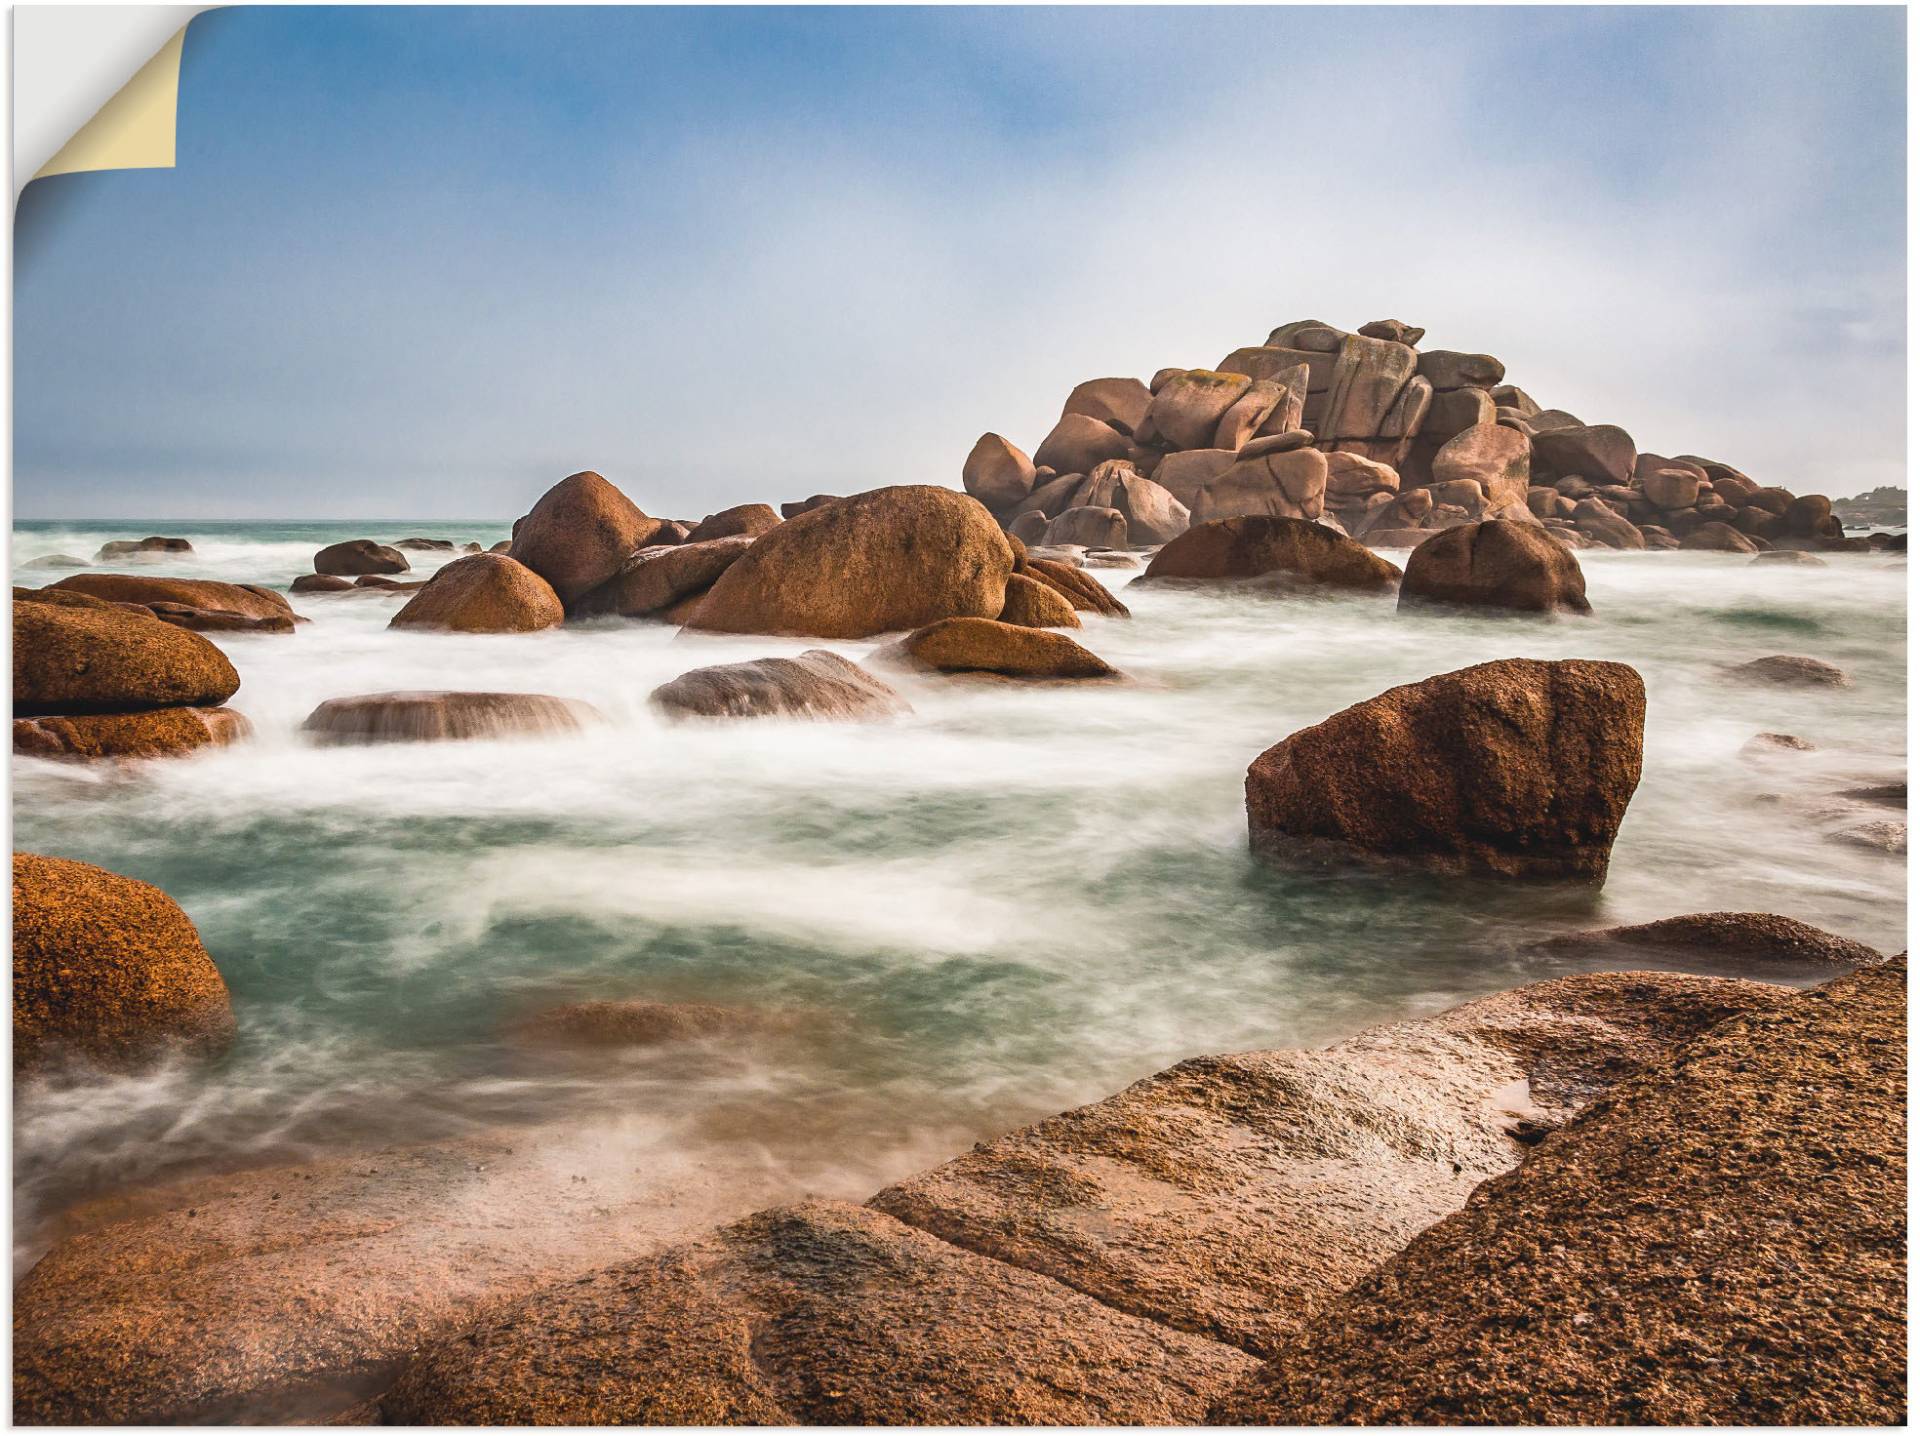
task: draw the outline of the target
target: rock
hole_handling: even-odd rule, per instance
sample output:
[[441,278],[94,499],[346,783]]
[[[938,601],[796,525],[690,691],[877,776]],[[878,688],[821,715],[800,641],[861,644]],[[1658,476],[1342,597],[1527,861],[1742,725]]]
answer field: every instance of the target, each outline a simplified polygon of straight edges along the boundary
[[1345,331],[1319,320],[1302,320],[1282,325],[1270,332],[1267,341],[1268,346],[1288,347],[1317,352],[1338,353],[1346,336]]
[[1646,539],[1633,523],[1621,515],[1600,498],[1592,497],[1579,500],[1574,509],[1573,519],[1582,533],[1615,548],[1628,549],[1645,549]]
[[1154,395],[1146,417],[1146,431],[1140,436],[1155,435],[1177,449],[1215,447],[1213,440],[1223,418],[1254,382],[1248,375],[1191,369],[1167,381]]
[[13,751],[20,755],[53,759],[141,759],[180,756],[209,747],[229,745],[252,735],[248,720],[230,708],[178,706],[133,713],[115,713],[14,719],[13,726]]
[[1132,378],[1101,378],[1082,382],[1072,390],[1063,408],[1062,415],[1079,414],[1101,421],[1130,437],[1138,430],[1152,402],[1153,394],[1147,386]]
[[1489,355],[1440,350],[1430,350],[1419,354],[1418,373],[1429,381],[1437,392],[1467,387],[1490,389],[1504,378],[1504,365],[1497,359]]
[[1080,414],[1067,414],[1062,417],[1034,453],[1035,465],[1051,467],[1056,474],[1089,473],[1103,461],[1127,458],[1130,448],[1129,438],[1102,421]]
[[1730,670],[1731,676],[1753,682],[1783,686],[1848,688],[1852,686],[1852,679],[1845,671],[1832,664],[1807,656],[1771,655],[1736,666]]
[[151,536],[137,541],[122,540],[109,542],[101,547],[95,555],[95,562],[103,562],[132,557],[138,557],[156,554],[182,554],[193,552],[191,543],[187,539],[158,536]]
[[949,673],[986,673],[1024,679],[1068,679],[1111,678],[1119,675],[1108,664],[1063,634],[977,618],[950,618],[917,630],[881,654],[886,660]]
[[1068,507],[1049,523],[1042,542],[1048,545],[1076,544],[1092,547],[1124,546],[1128,541],[1128,522],[1125,515],[1112,507]]
[[1749,758],[1761,758],[1786,751],[1816,751],[1816,745],[1796,735],[1768,732],[1758,733],[1741,748],[1741,756]]
[[1586,427],[1580,419],[1567,411],[1559,409],[1540,410],[1528,417],[1527,421],[1535,435],[1552,430],[1556,430]]
[[545,492],[516,528],[510,557],[549,583],[563,605],[570,605],[618,573],[628,557],[651,541],[663,522],[644,513],[616,487],[596,472],[584,471],[567,477]]
[[[1267,433],[1249,442],[1215,472],[1223,472],[1234,461],[1293,451],[1307,447],[1314,441],[1311,432],[1302,428],[1293,428],[1274,433]],[[1169,457],[1169,463],[1175,458],[1191,458],[1197,455],[1225,453],[1217,450],[1201,450]]]
[[1011,508],[1025,500],[1034,487],[1034,464],[1029,456],[999,435],[989,432],[980,436],[963,465],[963,484],[967,492],[994,511]]
[[1434,394],[1420,428],[1421,436],[1437,445],[1464,431],[1479,426],[1491,426],[1497,422],[1496,406],[1486,391],[1478,388],[1458,388]]
[[1432,474],[1436,485],[1469,480],[1479,486],[1493,505],[1525,504],[1529,487],[1531,444],[1525,435],[1506,427],[1490,424],[1471,427],[1452,437],[1437,450],[1432,461]]
[[1261,448],[1265,440],[1256,440],[1240,453],[1217,449],[1197,449],[1168,454],[1156,468],[1154,480],[1191,511],[1205,487],[1232,468],[1239,459],[1263,456],[1268,453],[1301,447],[1291,443],[1283,449]]
[[404,582],[380,575],[364,575],[352,580],[357,589],[390,592],[413,592],[425,587],[428,580]]
[[306,574],[295,577],[290,584],[290,592],[299,593],[339,592],[353,590],[356,585],[349,578],[333,575]]
[[1190,1423],[1254,1363],[1241,1352],[1113,1311],[1053,1281],[960,1249],[864,1207],[815,1201],[760,1213],[710,1235],[499,1310],[420,1353],[378,1403],[384,1423],[691,1425],[1089,1425]]
[[454,552],[455,544],[449,540],[418,537],[409,537],[395,542],[392,547],[405,551],[440,552]]
[[[1403,390],[1414,377],[1419,357],[1409,346],[1351,334],[1341,340],[1332,377],[1316,424],[1309,423],[1320,443],[1330,448],[1345,440],[1367,440],[1379,435]],[[1424,415],[1407,413],[1398,427],[1413,433]]]
[[230,661],[208,640],[136,609],[117,606],[82,594],[52,590],[25,601],[16,597],[13,608],[13,685],[15,717],[123,712],[162,707],[219,705],[237,691],[240,680]]
[[1259,515],[1310,519],[1319,517],[1324,509],[1329,462],[1326,455],[1315,448],[1245,457],[1203,487],[1190,507],[1193,523]]
[[1539,415],[1533,421],[1536,432],[1532,443],[1534,452],[1547,470],[1558,476],[1578,476],[1597,484],[1626,484],[1631,476],[1638,451],[1630,435],[1613,425],[1548,427],[1541,422],[1547,415]]
[[1496,406],[1513,409],[1522,417],[1529,418],[1540,413],[1542,408],[1526,392],[1513,385],[1499,384],[1489,391]]
[[1363,324],[1356,332],[1367,337],[1387,340],[1409,346],[1416,345],[1425,333],[1424,328],[1414,327],[1397,320],[1378,320]]
[[1635,954],[1677,955],[1698,961],[1724,963],[1748,969],[1760,963],[1791,967],[1858,967],[1882,962],[1882,955],[1870,947],[1776,913],[1712,912],[1683,915],[1650,922],[1555,936],[1534,944],[1535,949],[1557,955],[1628,960]]
[[235,1028],[227,989],[187,915],[160,889],[92,865],[16,851],[13,860],[13,1058],[16,1077],[46,1069],[71,1055],[110,1069],[130,1069],[176,1049],[205,1056],[225,1048]]
[[887,684],[841,656],[816,648],[794,658],[773,657],[695,669],[653,690],[648,701],[670,718],[786,717],[819,719],[880,718],[911,712],[909,706]]
[[783,520],[768,504],[751,503],[736,506],[708,516],[684,536],[683,542],[692,543],[737,536],[757,537],[776,527]]
[[1259,380],[1253,382],[1229,407],[1219,421],[1212,438],[1211,447],[1232,450],[1239,450],[1257,434],[1263,432],[1263,427],[1289,392],[1283,385],[1271,380]]
[[587,703],[540,694],[443,691],[378,693],[326,700],[307,719],[301,728],[324,744],[363,744],[397,742],[487,740],[523,735],[571,733],[603,719]]
[[723,1037],[744,1037],[779,1031],[790,1024],[775,1014],[750,1009],[699,1003],[601,999],[566,1003],[537,1012],[512,1024],[508,1035],[517,1042],[542,1047],[597,1049],[646,1047]]
[[1617,1086],[1459,1212],[1436,1224],[1323,1311],[1265,1369],[1212,1414],[1215,1420],[1277,1425],[1817,1426],[1897,1425],[1906,1418],[1906,1018],[1904,962],[1847,974],[1774,1010],[1736,1016]]
[[[1023,501],[1021,507],[1040,510],[1050,520],[1072,504],[1073,497],[1086,481],[1086,475],[1076,473],[1053,477],[1036,486],[1032,493]],[[1112,460],[1107,463],[1124,463],[1124,460]]]
[[1641,479],[1641,488],[1648,501],[1658,509],[1669,510],[1692,507],[1699,500],[1702,482],[1694,473],[1664,468],[1647,474]]
[[409,571],[410,565],[405,555],[397,549],[368,540],[362,539],[332,544],[318,551],[313,559],[316,573],[329,576],[388,575]]
[[975,500],[946,488],[901,485],[870,491],[803,514],[760,538],[720,576],[692,616],[690,627],[723,632],[794,634],[844,639],[915,628],[944,617],[994,617],[1004,608],[1006,580],[1012,570],[1012,550],[991,514]]
[[1831,517],[1831,501],[1824,495],[1810,494],[1793,498],[1784,513],[1789,534],[1799,537],[1809,537],[1822,533],[1827,520]]
[[1837,796],[1852,801],[1870,803],[1903,809],[1907,807],[1907,784],[1903,779],[1896,782],[1870,785],[1842,790]]
[[782,503],[781,513],[784,519],[791,519],[803,513],[840,501],[841,496],[834,495],[816,494],[804,500]]
[[541,631],[562,624],[565,614],[559,597],[544,578],[508,555],[487,554],[464,556],[442,567],[392,618],[389,627],[443,630],[468,633],[515,633]]
[[1679,540],[1671,531],[1656,525],[1639,525],[1639,531],[1648,550],[1676,550],[1681,546]]
[[1049,586],[1066,598],[1077,612],[1092,612],[1104,615],[1125,618],[1130,617],[1130,610],[1096,579],[1073,565],[1053,560],[1029,556],[1027,576]]
[[1736,1013],[1777,1010],[1792,1000],[1784,990],[1755,983],[1654,973],[1570,976],[1497,994],[1430,1017],[1375,1027],[1319,1051],[1260,1051],[1192,1058],[1103,1100],[1019,1129],[877,1194],[869,1205],[956,1245],[1048,1276],[1110,1308],[1267,1356],[1281,1350],[1305,1320],[1432,1223],[1466,1203],[1477,1184],[1513,1167],[1538,1137],[1633,1071],[1662,1063],[1673,1048]]
[[[1073,495],[1072,507],[1108,508],[1120,513],[1127,524],[1123,543],[1145,547],[1164,543],[1186,530],[1189,524],[1189,509],[1161,485],[1142,476],[1125,462],[1111,461],[1098,467]],[[1092,542],[1075,539],[1067,542]]]
[[1389,690],[1281,741],[1254,761],[1245,782],[1250,832],[1255,850],[1302,863],[1382,860],[1447,873],[1603,882],[1613,839],[1641,775],[1645,688],[1634,669],[1614,662],[1513,660],[1481,664]]
[[1081,627],[1074,605],[1067,596],[1045,581],[1022,574],[1014,574],[1008,579],[1006,604],[998,617],[999,622],[1034,628]]
[[657,616],[686,597],[703,593],[756,542],[754,535],[745,534],[642,549],[629,558],[619,573],[574,605],[578,616],[618,615],[628,617]]
[[[115,603],[135,603],[155,609],[156,616],[169,617],[156,608],[157,604],[212,615],[229,614],[252,620],[264,620],[273,625],[271,631],[292,632],[293,609],[283,595],[262,586],[140,575],[87,573],[63,579],[50,587],[59,590],[83,593]],[[182,626],[195,627],[197,621],[188,616]]]
[[1401,571],[1358,543],[1310,521],[1282,517],[1254,516],[1214,521],[1197,525],[1156,553],[1142,580],[1261,580],[1265,584],[1306,589],[1320,587],[1367,592],[1390,592],[1399,581]]
[[45,568],[54,569],[78,569],[87,567],[87,560],[76,556],[64,554],[49,554],[32,559],[21,565],[23,569]]
[[1399,476],[1391,466],[1351,453],[1336,451],[1325,455],[1327,474],[1324,489],[1330,501],[1341,506],[1381,493],[1396,493],[1399,487]]
[[1590,613],[1582,571],[1572,553],[1537,527],[1496,520],[1445,530],[1422,543],[1409,558],[1400,590],[1399,606],[1403,610],[1425,604],[1463,605],[1538,613]]
[[1048,515],[1042,510],[1036,508],[1026,510],[1016,515],[1006,530],[1010,540],[1016,539],[1027,544],[1043,544],[1050,521]]
[[1829,835],[1833,841],[1854,847],[1902,857],[1907,851],[1907,825],[1903,822],[1876,820],[1840,830]]
[[1759,548],[1752,539],[1724,523],[1709,521],[1696,526],[1679,539],[1678,546],[1681,550],[1741,553],[1755,553]]

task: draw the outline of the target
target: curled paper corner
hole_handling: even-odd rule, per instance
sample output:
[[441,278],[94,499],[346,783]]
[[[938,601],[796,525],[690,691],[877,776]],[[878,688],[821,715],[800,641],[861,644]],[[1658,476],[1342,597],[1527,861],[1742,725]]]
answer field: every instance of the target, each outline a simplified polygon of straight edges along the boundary
[[147,63],[143,65],[35,175],[35,179],[70,173],[137,168],[171,168],[175,165],[177,113],[180,71],[187,26],[183,25]]

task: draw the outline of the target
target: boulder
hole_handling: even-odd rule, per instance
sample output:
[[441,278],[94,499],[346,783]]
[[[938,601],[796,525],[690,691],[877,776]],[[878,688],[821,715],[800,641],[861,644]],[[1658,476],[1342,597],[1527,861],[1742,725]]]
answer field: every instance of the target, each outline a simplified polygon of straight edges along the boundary
[[1329,501],[1342,507],[1377,494],[1398,492],[1400,481],[1398,473],[1390,466],[1353,453],[1335,451],[1326,454],[1327,476],[1324,488]]
[[1204,370],[1188,370],[1172,378],[1155,393],[1146,417],[1146,429],[1141,438],[1151,434],[1177,449],[1217,447],[1213,441],[1223,418],[1254,382],[1248,375]]
[[1780,686],[1848,688],[1852,686],[1852,680],[1846,672],[1833,664],[1809,656],[1771,655],[1736,666],[1730,670],[1732,676],[1743,680]]
[[1124,543],[1142,547],[1163,544],[1186,530],[1189,524],[1189,508],[1161,485],[1140,475],[1130,464],[1112,460],[1098,467],[1074,494],[1071,507],[1109,508],[1120,513],[1127,523]]
[[1694,526],[1677,542],[1681,550],[1710,551],[1751,554],[1758,551],[1758,546],[1752,539],[1725,523],[1716,521],[1707,521]]
[[1043,580],[1017,573],[1008,578],[1006,602],[997,621],[1023,627],[1040,628],[1081,627],[1073,603],[1067,596]]
[[57,553],[39,556],[20,565],[22,569],[48,568],[53,569],[80,569],[86,567],[88,561],[77,556]]
[[1542,408],[1525,391],[1513,385],[1501,384],[1493,387],[1490,392],[1496,406],[1512,409],[1522,417],[1529,418],[1540,413]]
[[984,673],[1022,679],[1068,679],[1111,678],[1119,675],[1108,664],[1063,634],[977,618],[951,618],[920,628],[883,653],[885,660],[950,673]]
[[373,590],[389,592],[412,592],[424,588],[429,580],[403,582],[389,577],[378,575],[363,575],[353,580],[354,587],[364,590]]
[[316,573],[329,576],[388,575],[409,571],[410,565],[405,555],[395,548],[364,539],[336,543],[325,547],[314,555],[314,568]]
[[1741,747],[1740,755],[1750,760],[1764,760],[1786,752],[1816,751],[1816,745],[1797,735],[1773,732],[1760,732]]
[[285,627],[274,631],[291,631],[292,607],[283,595],[262,586],[128,574],[85,573],[66,578],[50,586],[55,589],[83,593],[112,602],[140,604],[151,608],[163,604],[189,610],[231,614],[254,620],[285,621]]
[[656,616],[691,595],[703,593],[755,543],[755,535],[741,534],[677,545],[644,548],[633,554],[614,577],[582,598],[574,607],[577,616],[616,615],[630,617]]
[[1673,956],[1750,971],[1759,965],[1789,969],[1871,966],[1883,960],[1882,954],[1868,946],[1779,914],[1744,912],[1708,912],[1683,915],[1649,922],[1560,935],[1534,943],[1535,949],[1560,956],[1603,957],[1611,961]]
[[1496,406],[1485,390],[1477,388],[1459,388],[1434,394],[1419,430],[1423,438],[1439,444],[1466,430],[1479,426],[1491,426],[1497,422]]
[[111,713],[163,707],[219,705],[238,690],[240,679],[228,658],[208,640],[137,609],[118,606],[82,594],[50,590],[27,600],[16,598],[13,608],[13,687],[15,716]]
[[1312,519],[1323,513],[1329,464],[1326,454],[1317,449],[1302,449],[1243,458],[1203,487],[1190,507],[1193,523],[1258,515]]
[[[1057,516],[1072,504],[1073,497],[1087,479],[1080,472],[1052,477],[1037,485],[1020,505],[1022,509],[1037,509],[1050,519]],[[1106,463],[1125,463],[1125,460],[1110,460]]]
[[538,631],[558,626],[566,617],[559,597],[543,577],[510,556],[486,553],[461,557],[443,567],[393,616],[389,627],[443,630],[470,633],[514,633]]
[[912,711],[890,686],[842,656],[816,648],[795,657],[773,657],[694,669],[653,690],[648,701],[669,718],[789,717],[819,719],[882,718]]
[[455,552],[455,544],[449,540],[420,537],[410,537],[396,541],[391,547],[405,551],[438,552]]
[[1424,328],[1408,325],[1401,321],[1388,319],[1369,322],[1360,326],[1356,332],[1367,337],[1382,339],[1410,346],[1416,345],[1425,334]]
[[1810,494],[1793,498],[1784,512],[1788,533],[1797,537],[1812,537],[1823,533],[1832,508],[1830,499],[1823,495]]
[[1582,571],[1573,554],[1539,527],[1497,520],[1445,530],[1421,543],[1408,560],[1398,602],[1402,610],[1424,604],[1457,605],[1537,613],[1590,613]]
[[1429,381],[1437,392],[1471,387],[1486,390],[1495,387],[1504,377],[1504,364],[1493,356],[1442,350],[1428,350],[1418,355],[1418,373]]
[[137,712],[17,718],[13,722],[13,752],[25,756],[62,760],[135,759],[182,756],[195,751],[241,741],[251,735],[251,726],[242,715],[226,707],[177,706]]
[[1281,325],[1270,332],[1267,341],[1268,346],[1288,347],[1317,352],[1338,353],[1347,334],[1337,327],[1318,320],[1301,320]]
[[1077,506],[1067,508],[1049,523],[1043,539],[1045,545],[1077,544],[1088,547],[1124,547],[1128,542],[1128,522],[1125,515],[1113,508]]
[[736,536],[758,537],[776,527],[783,520],[770,506],[763,503],[750,503],[732,507],[708,516],[686,534],[680,542],[695,543]]
[[1179,502],[1191,511],[1204,487],[1233,467],[1238,460],[1300,447],[1296,444],[1259,448],[1267,441],[1257,440],[1240,453],[1222,449],[1197,449],[1168,454],[1155,469],[1154,481],[1169,492]]
[[663,521],[647,516],[616,487],[596,472],[584,471],[567,477],[545,492],[516,528],[510,556],[550,584],[564,606],[571,604],[618,573],[628,556],[651,541]]
[[1786,550],[1782,549],[1757,553],[1752,562],[1757,565],[1764,564],[1771,566],[1827,566],[1825,561],[1813,553],[1801,550]]
[[848,639],[918,627],[946,616],[993,617],[1004,607],[1006,580],[1012,570],[1012,550],[990,513],[973,498],[933,486],[900,486],[871,491],[801,514],[760,538],[721,575],[690,618],[693,628],[726,632],[791,634]]
[[1103,422],[1130,437],[1139,429],[1152,402],[1153,392],[1137,379],[1113,377],[1083,381],[1072,390],[1062,410],[1062,416],[1080,414]]
[[1049,516],[1042,510],[1035,508],[1022,511],[1008,524],[1006,531],[1010,540],[1018,540],[1026,544],[1043,544],[1050,521]]
[[[1320,443],[1329,448],[1343,440],[1367,440],[1381,434],[1388,416],[1409,381],[1414,378],[1419,356],[1407,345],[1350,334],[1340,341],[1333,374],[1316,423],[1309,423]],[[1422,416],[1410,416],[1412,433]]]
[[1253,382],[1229,407],[1219,421],[1212,438],[1211,447],[1237,451],[1264,429],[1269,419],[1288,393],[1286,387],[1272,380],[1259,380]]
[[1845,975],[1776,1009],[1735,1016],[1620,1084],[1459,1212],[1432,1226],[1316,1316],[1258,1376],[1212,1413],[1215,1421],[1281,1426],[1795,1427],[1900,1425],[1907,1417],[1906,1234],[1906,975],[1904,961]]
[[1529,486],[1531,443],[1525,435],[1501,425],[1487,424],[1466,429],[1447,441],[1434,453],[1431,473],[1436,484],[1469,480],[1477,484],[1495,506],[1526,503]]
[[1060,419],[1035,452],[1034,464],[1053,469],[1056,474],[1087,473],[1106,460],[1126,458],[1131,448],[1129,436],[1121,434],[1109,424],[1082,414],[1067,414]]
[[1077,612],[1090,612],[1122,618],[1131,617],[1128,608],[1096,579],[1082,569],[1060,561],[1030,556],[1026,571],[1027,576],[1047,585],[1065,597]]
[[1358,543],[1319,524],[1286,517],[1254,516],[1204,522],[1165,546],[1154,556],[1142,580],[1257,580],[1266,586],[1388,592],[1398,583],[1401,571]]
[[804,500],[786,502],[781,505],[782,518],[791,519],[801,514],[839,501],[841,496],[836,495],[816,494]]
[[25,853],[13,857],[13,1058],[16,1077],[46,1069],[72,1056],[109,1069],[130,1069],[177,1049],[205,1056],[223,1049],[233,1036],[234,1024],[228,990],[191,921],[172,899],[155,887],[92,865]]
[[161,554],[182,554],[193,552],[191,543],[185,538],[150,536],[140,540],[111,541],[101,547],[94,556],[97,563],[127,558]]
[[1658,509],[1669,510],[1692,507],[1700,498],[1702,481],[1696,474],[1681,469],[1657,469],[1643,475],[1640,480],[1640,486],[1648,501]]
[[1604,880],[1614,836],[1640,778],[1645,710],[1645,687],[1634,669],[1614,662],[1513,660],[1481,664],[1389,690],[1288,737],[1258,757],[1247,771],[1246,792],[1250,832],[1255,850],[1299,863],[1383,862],[1447,873],[1599,883]]
[[[1234,461],[1293,451],[1308,447],[1313,441],[1312,432],[1303,428],[1291,428],[1280,431],[1266,433],[1245,444],[1233,457]],[[1226,452],[1202,450],[1172,457],[1187,458],[1193,455]],[[1221,473],[1230,464],[1221,466]]]
[[1635,525],[1600,498],[1590,497],[1577,501],[1572,519],[1582,533],[1615,548],[1628,549],[1644,549],[1647,541]]
[[966,491],[992,510],[999,511],[1020,504],[1034,488],[1034,465],[1030,456],[999,435],[990,432],[980,435],[963,466],[963,484]]
[[1638,452],[1633,440],[1625,430],[1613,425],[1548,427],[1540,423],[1545,414],[1534,418],[1533,451],[1546,470],[1559,477],[1578,476],[1597,484],[1626,484],[1631,477]]
[[300,594],[351,591],[356,587],[352,580],[342,576],[311,574],[304,574],[294,578],[289,586],[291,592]]
[[319,742],[332,745],[400,742],[486,740],[524,735],[572,733],[602,719],[596,710],[583,702],[540,694],[442,691],[376,693],[327,700],[314,710],[301,727]]
[[1535,435],[1548,431],[1586,427],[1580,419],[1567,411],[1559,409],[1538,410],[1527,418],[1527,423]]

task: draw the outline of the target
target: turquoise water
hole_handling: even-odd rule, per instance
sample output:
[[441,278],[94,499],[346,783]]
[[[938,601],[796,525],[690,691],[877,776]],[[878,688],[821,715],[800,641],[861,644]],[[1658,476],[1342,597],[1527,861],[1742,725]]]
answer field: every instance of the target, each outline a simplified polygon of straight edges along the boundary
[[[1552,930],[1714,909],[1778,910],[1891,950],[1905,945],[1904,859],[1843,842],[1846,829],[1895,814],[1836,796],[1905,773],[1905,560],[1835,555],[1824,568],[1755,567],[1732,555],[1585,553],[1591,620],[1398,619],[1390,602],[1125,590],[1133,621],[1090,619],[1082,640],[1137,681],[1081,690],[902,679],[914,715],[885,725],[665,726],[645,706],[649,690],[692,666],[810,647],[788,640],[686,636],[643,622],[501,637],[390,633],[395,596],[299,596],[308,623],[291,637],[224,637],[257,738],[234,749],[124,771],[15,760],[15,847],[83,859],[157,883],[191,914],[234,993],[241,1039],[217,1065],[25,1088],[15,1104],[22,1252],[32,1254],[35,1219],[81,1194],[192,1171],[491,1128],[640,1116],[625,1182],[643,1182],[648,1153],[775,1177],[782,1189],[864,1196],[880,1183],[1014,1124],[1096,1097],[1193,1053],[1314,1042],[1566,969],[1521,945]],[[1646,770],[1598,897],[1382,877],[1317,880],[1267,871],[1246,850],[1241,784],[1248,761],[1287,733],[1402,681],[1507,656],[1612,658],[1635,664],[1650,688]],[[374,749],[312,748],[298,725],[325,698],[400,687],[539,691],[592,702],[608,721],[586,733],[509,742]],[[141,570],[286,586],[322,544],[351,536],[497,541],[506,523],[208,524],[156,522],[16,528],[16,582],[52,581],[18,564],[48,551],[90,557],[107,538],[180,533],[196,551]],[[566,1063],[524,1053],[501,1035],[517,1014],[577,996],[695,998],[791,1014],[790,1035]],[[1725,665],[1776,651],[1813,653],[1849,669],[1857,684],[1839,692],[1750,689],[1725,678]],[[1739,750],[1759,730],[1798,732],[1820,748],[1756,764]],[[825,644],[858,660],[877,643]]]

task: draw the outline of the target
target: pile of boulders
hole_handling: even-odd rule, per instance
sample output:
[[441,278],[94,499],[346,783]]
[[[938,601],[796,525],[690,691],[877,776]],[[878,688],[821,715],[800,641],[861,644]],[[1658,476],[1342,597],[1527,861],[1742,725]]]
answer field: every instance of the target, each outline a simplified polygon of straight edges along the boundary
[[1678,548],[1751,553],[1773,548],[1867,549],[1868,538],[1846,539],[1827,497],[1765,486],[1716,459],[1641,453],[1627,430],[1542,406],[1505,380],[1505,365],[1489,354],[1417,349],[1425,330],[1385,319],[1349,332],[1318,321],[1297,321],[1272,330],[1264,344],[1233,350],[1212,370],[1161,369],[1147,385],[1128,377],[1090,380],[1073,389],[1055,426],[1030,456],[999,434],[983,434],[963,464],[963,483],[1014,535],[1031,544],[1152,547],[1196,524],[1220,518],[1276,516],[1316,520],[1377,547],[1412,547],[1434,532],[1495,517],[1545,528],[1570,547]]

